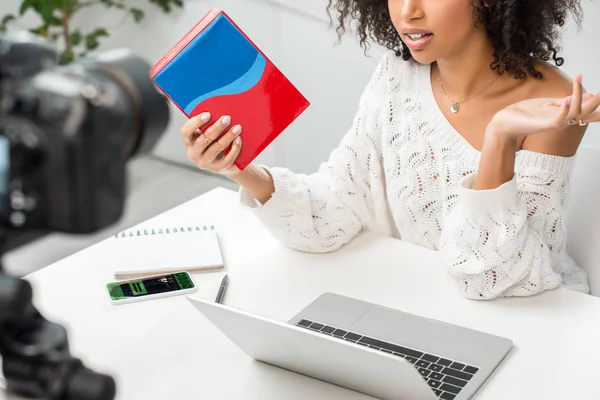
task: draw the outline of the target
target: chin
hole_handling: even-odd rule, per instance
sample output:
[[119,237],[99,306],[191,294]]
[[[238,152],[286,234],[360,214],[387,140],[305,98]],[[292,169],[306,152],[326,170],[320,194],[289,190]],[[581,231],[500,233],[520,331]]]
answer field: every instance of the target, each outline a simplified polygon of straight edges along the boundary
[[424,65],[433,63],[434,62],[438,59],[437,55],[432,52],[425,49],[426,50],[414,51],[410,51],[412,58],[417,62]]
[[440,51],[437,51],[435,44],[432,47],[432,42],[420,49],[411,49],[403,39],[403,44],[407,47],[413,59],[417,62],[421,64],[430,64],[434,62],[438,59],[440,55]]

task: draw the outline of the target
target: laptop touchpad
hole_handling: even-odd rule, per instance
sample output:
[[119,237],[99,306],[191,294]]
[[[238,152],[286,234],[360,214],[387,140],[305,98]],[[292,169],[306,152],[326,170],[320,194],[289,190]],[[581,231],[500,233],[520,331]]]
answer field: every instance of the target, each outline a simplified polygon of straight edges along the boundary
[[369,311],[374,305],[362,301],[325,292],[293,318],[289,321],[294,324],[302,319],[306,319],[311,321],[333,326],[336,328],[346,329]]
[[484,350],[488,342],[482,341],[482,334],[463,328],[446,324],[438,321],[434,321],[418,316],[379,306],[374,306],[349,328],[353,332],[415,349],[458,359],[475,355],[473,349]]

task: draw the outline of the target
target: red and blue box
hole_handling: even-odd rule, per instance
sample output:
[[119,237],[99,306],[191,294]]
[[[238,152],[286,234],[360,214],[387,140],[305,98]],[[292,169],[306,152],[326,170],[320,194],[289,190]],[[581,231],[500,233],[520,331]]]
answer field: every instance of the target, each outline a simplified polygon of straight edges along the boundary
[[160,60],[150,69],[150,77],[156,86],[189,118],[206,111],[210,112],[212,123],[223,115],[231,116],[233,124],[242,125],[242,148],[235,164],[240,169],[244,169],[308,107],[309,103],[304,96],[232,20],[223,10],[213,8]]

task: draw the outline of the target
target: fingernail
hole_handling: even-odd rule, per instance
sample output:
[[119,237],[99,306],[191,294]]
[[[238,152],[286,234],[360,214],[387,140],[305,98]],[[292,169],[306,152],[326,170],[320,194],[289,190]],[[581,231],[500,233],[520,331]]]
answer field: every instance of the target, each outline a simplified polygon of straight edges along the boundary
[[227,126],[231,121],[231,120],[230,116],[224,116],[221,121],[223,125]]
[[233,127],[232,132],[232,133],[236,135],[240,133],[241,131],[241,126],[239,125],[237,125]]
[[240,145],[241,143],[241,138],[238,136],[235,141],[236,146],[237,145]]
[[581,84],[582,84],[582,75],[579,75],[578,78],[578,83]]
[[570,106],[571,102],[571,96],[567,97],[566,101],[566,105],[569,106]]
[[210,114],[209,112],[205,112],[200,115],[200,119],[203,121],[208,121],[210,118]]

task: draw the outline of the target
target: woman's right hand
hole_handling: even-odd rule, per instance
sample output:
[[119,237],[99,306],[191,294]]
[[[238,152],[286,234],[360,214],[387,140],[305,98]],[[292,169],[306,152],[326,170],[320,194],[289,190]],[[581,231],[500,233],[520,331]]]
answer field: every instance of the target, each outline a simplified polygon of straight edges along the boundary
[[[231,177],[241,171],[233,164],[240,152],[242,144],[240,136],[242,129],[240,125],[231,126],[231,118],[228,116],[222,116],[213,123],[205,128],[201,130],[207,123],[210,119],[210,114],[206,112],[189,119],[181,129],[182,140],[187,149],[187,155],[188,159],[200,168],[214,173],[226,175]],[[224,152],[230,147],[229,153],[225,155]]]
[[[202,169],[226,176],[250,192],[259,202],[264,203],[270,198],[275,189],[272,177],[264,168],[256,167],[252,164],[248,165],[242,173],[234,164],[240,152],[242,144],[240,136],[242,131],[241,126],[237,125],[230,127],[231,121],[230,116],[222,116],[209,126],[203,128],[210,119],[210,114],[203,113],[188,120],[181,129],[181,133],[184,145],[186,146],[188,159]],[[224,151],[230,148],[228,154],[224,155]]]

